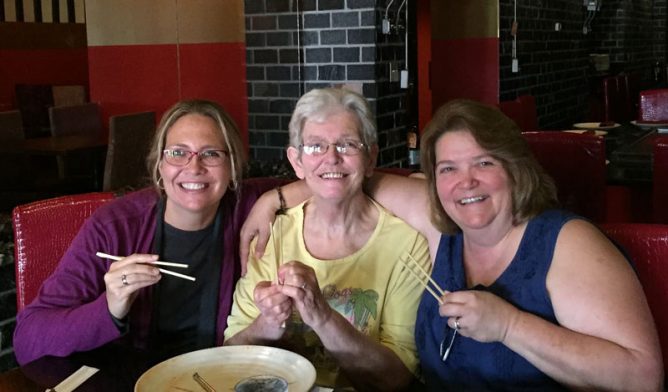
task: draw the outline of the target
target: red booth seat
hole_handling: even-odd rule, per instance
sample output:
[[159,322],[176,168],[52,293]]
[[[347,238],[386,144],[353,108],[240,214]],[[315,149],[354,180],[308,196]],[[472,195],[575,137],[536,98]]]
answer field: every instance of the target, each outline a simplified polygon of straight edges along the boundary
[[535,98],[531,95],[518,96],[515,100],[507,101],[503,101],[499,102],[498,107],[503,113],[514,121],[522,131],[534,131],[538,130],[538,122]]
[[606,178],[605,145],[603,137],[599,136],[555,131],[523,132],[535,157],[541,165],[554,180],[558,189],[558,198],[564,208],[588,218],[596,222],[604,222],[606,213]]
[[619,245],[634,264],[641,284],[643,288],[658,331],[663,357],[664,367],[668,367],[668,311],[668,262],[668,225],[619,223],[601,225],[602,230],[612,240]]
[[110,192],[100,192],[63,196],[22,205],[15,207],[12,216],[14,232],[16,288],[17,296],[17,310],[20,311],[36,297],[42,283],[53,271],[86,218],[90,216],[95,209],[114,198],[114,194]]
[[653,173],[652,196],[652,209],[653,219],[655,223],[668,224],[668,135],[656,138],[653,150]]

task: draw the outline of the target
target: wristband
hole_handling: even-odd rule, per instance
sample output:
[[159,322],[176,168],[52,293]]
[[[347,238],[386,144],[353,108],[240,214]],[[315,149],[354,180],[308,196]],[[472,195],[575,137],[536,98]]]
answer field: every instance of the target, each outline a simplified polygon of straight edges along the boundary
[[279,186],[275,188],[277,192],[279,200],[279,204],[280,206],[276,213],[278,215],[286,214],[285,213],[287,209],[285,200],[280,186]]

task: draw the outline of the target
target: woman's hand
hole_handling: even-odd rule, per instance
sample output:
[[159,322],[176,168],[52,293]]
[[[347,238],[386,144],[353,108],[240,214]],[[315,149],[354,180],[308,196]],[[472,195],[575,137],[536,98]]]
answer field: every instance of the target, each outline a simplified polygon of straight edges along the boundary
[[499,297],[489,292],[474,290],[446,293],[442,298],[443,304],[439,308],[439,314],[444,317],[449,317],[448,324],[452,329],[458,326],[458,333],[481,342],[502,342],[505,338],[508,331],[518,316],[520,311],[512,305]]
[[293,305],[292,299],[282,293],[280,285],[268,281],[258,282],[254,291],[254,301],[261,313],[265,326],[280,328],[291,316]]
[[300,314],[303,322],[315,330],[328,321],[333,311],[324,297],[320,289],[317,278],[313,269],[297,261],[291,261],[282,265],[278,271],[279,282],[282,282],[281,289],[284,294],[292,298],[294,306]]
[[128,313],[137,295],[139,289],[155,284],[161,279],[161,275],[157,267],[147,264],[158,259],[158,255],[142,254],[134,254],[112,263],[108,271],[104,277],[108,307],[111,314],[118,319],[124,318]]
[[263,194],[256,202],[249,213],[241,229],[240,236],[240,251],[241,275],[245,276],[247,269],[247,265],[249,258],[250,248],[250,244],[253,239],[258,238],[255,247],[255,258],[260,259],[264,252],[271,232],[270,228],[274,221],[276,212],[279,207],[276,203],[275,191],[270,191]]

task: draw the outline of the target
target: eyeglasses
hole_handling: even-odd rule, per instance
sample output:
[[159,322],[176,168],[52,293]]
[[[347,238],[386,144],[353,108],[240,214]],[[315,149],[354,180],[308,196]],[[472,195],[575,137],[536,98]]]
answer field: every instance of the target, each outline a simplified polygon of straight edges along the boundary
[[361,151],[366,150],[367,146],[363,143],[351,140],[346,140],[333,143],[326,143],[322,142],[308,143],[301,144],[299,147],[306,155],[315,156],[321,156],[328,152],[330,146],[334,146],[338,154],[349,156],[359,155]]
[[229,157],[229,152],[225,150],[215,149],[204,150],[198,152],[181,149],[165,149],[163,152],[164,158],[167,163],[176,166],[183,166],[188,165],[194,156],[198,157],[200,163],[204,166],[210,167],[219,166],[225,163],[225,162]]
[[[446,321],[444,333],[444,336],[440,344],[439,352],[443,362],[446,361],[451,351],[456,336],[458,332],[458,325],[454,329],[450,328]],[[446,348],[446,342],[448,343]]]

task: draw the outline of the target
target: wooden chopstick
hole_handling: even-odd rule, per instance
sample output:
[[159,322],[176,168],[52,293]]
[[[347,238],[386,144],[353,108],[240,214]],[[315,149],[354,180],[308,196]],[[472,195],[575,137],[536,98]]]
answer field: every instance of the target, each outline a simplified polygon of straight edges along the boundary
[[[403,259],[400,259],[406,268],[437,301],[442,305],[443,303],[440,297],[443,296],[444,292],[440,287],[429,275],[414,259],[410,254],[408,254],[409,258],[408,260],[412,261],[413,264],[409,265],[407,261]],[[413,270],[413,265],[418,267],[423,276],[421,276]],[[435,289],[438,291],[439,295],[429,286],[429,283],[433,284]],[[423,279],[426,275],[427,280]]]
[[410,260],[414,265],[418,267],[422,274],[427,277],[428,281],[437,289],[438,294],[442,295],[444,294],[444,290],[432,279],[430,273],[423,269],[421,265],[414,259],[410,253],[407,253],[407,255]]
[[205,380],[196,372],[193,374],[193,378],[205,391],[210,392],[216,392],[216,390]]
[[[274,225],[270,222],[270,228],[271,234],[275,255],[277,265],[276,270],[276,284],[279,284],[278,271],[282,262],[282,250],[280,247],[279,240],[277,240],[276,233],[274,230]],[[285,321],[281,324],[281,328],[286,328],[286,323]],[[276,219],[280,219],[280,215],[277,215]],[[279,226],[279,232],[281,229]],[[280,225],[280,220],[279,223]]]
[[[150,264],[151,264],[181,268],[189,268],[188,264],[170,262],[160,261],[153,261],[151,262],[146,262]],[[98,257],[111,259],[117,261],[123,258],[121,257],[112,255],[101,252],[97,252],[96,255]]]
[[[197,279],[191,276],[164,269],[158,268],[159,271],[163,273],[184,279],[194,281]],[[172,263],[160,261],[155,261],[148,264],[167,265],[171,265],[169,266],[184,268],[188,268],[188,265],[179,263]],[[113,260],[117,261],[123,258],[122,257],[108,254],[101,252],[97,252],[96,256]]]

